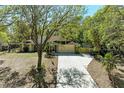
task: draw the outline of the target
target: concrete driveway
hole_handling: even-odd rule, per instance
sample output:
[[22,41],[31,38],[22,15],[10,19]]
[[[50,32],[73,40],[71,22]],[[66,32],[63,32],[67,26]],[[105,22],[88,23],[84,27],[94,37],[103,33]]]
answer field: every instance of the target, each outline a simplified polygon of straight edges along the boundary
[[58,81],[57,86],[59,88],[94,88],[98,86],[96,84],[90,75],[87,70],[87,65],[91,62],[93,58],[90,56],[85,54],[81,55],[71,54],[59,54],[58,57],[58,66],[57,83]]

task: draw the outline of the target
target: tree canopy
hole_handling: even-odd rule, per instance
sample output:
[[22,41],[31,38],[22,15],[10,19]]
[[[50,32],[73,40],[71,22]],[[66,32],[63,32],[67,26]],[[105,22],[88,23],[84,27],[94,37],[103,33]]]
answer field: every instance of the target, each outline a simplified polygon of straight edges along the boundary
[[124,7],[122,6],[105,6],[99,10],[95,15],[91,17],[87,17],[83,22],[84,37],[86,42],[90,43],[95,47],[100,48],[105,45],[106,46],[109,48],[113,48],[113,50],[115,46],[117,51],[117,47],[122,47],[122,46],[124,43],[124,30],[123,32],[124,28],[123,26],[124,20],[123,22],[124,18]]

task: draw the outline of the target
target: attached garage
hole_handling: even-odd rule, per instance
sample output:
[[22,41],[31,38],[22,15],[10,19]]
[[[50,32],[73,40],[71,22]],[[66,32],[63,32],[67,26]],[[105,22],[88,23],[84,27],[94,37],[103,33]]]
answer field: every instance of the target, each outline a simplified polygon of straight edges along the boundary
[[59,52],[66,53],[66,52],[71,53],[75,53],[75,45],[66,44],[64,45],[57,45],[56,49],[58,53]]
[[51,45],[52,43],[53,46],[49,46],[49,47],[50,52],[54,52],[53,53],[55,52],[60,53],[75,53],[75,46],[79,45],[78,44],[72,41],[67,40],[63,38],[60,36],[53,36],[49,39],[48,43]]

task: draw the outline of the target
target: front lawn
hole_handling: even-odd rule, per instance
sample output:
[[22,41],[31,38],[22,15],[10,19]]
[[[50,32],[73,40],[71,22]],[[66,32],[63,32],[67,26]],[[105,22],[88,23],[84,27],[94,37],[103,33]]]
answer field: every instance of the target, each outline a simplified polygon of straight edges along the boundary
[[[32,86],[34,82],[29,79],[29,77],[26,77],[29,72],[30,71],[32,66],[36,66],[37,62],[37,53],[5,53],[1,55],[0,54],[0,59],[2,63],[0,65],[0,87],[32,87]],[[49,83],[50,84],[46,87],[55,87],[55,84],[50,83],[53,81],[54,77],[52,71],[55,70],[56,72],[57,68],[57,57],[49,58],[45,58],[43,54],[43,63],[45,67],[46,73],[45,77],[45,81]],[[19,82],[17,81],[22,82],[21,84],[16,82]]]

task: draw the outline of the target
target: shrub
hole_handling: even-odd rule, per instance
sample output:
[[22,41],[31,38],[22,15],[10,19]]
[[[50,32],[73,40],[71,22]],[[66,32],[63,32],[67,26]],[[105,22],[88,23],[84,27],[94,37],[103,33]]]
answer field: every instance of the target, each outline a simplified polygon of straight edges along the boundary
[[79,52],[84,53],[89,53],[90,52],[89,48],[79,48]]
[[26,47],[23,47],[24,52],[28,52],[29,51],[29,47],[28,46],[24,46]]
[[85,48],[77,46],[75,48],[75,52],[78,53],[88,53],[93,52],[93,48]]

